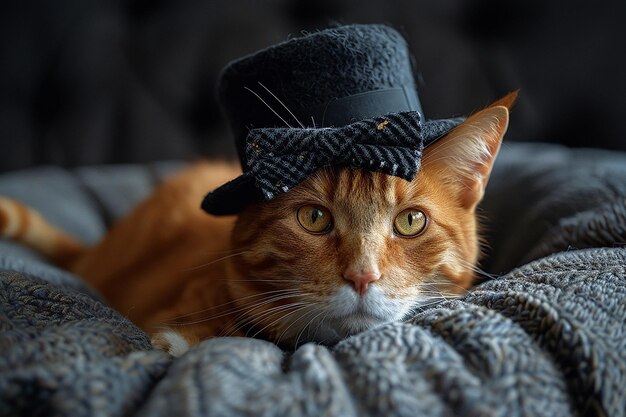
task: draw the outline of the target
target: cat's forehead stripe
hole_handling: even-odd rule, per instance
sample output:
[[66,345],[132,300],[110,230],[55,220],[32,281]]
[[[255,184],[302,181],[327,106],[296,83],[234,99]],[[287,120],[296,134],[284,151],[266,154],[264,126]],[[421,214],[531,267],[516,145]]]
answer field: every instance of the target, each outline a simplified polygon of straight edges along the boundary
[[333,194],[334,186],[336,181],[336,177],[334,173],[330,168],[326,167],[319,170],[305,183],[307,186],[299,188],[303,191],[309,189],[319,198],[324,198]]
[[413,201],[421,195],[424,195],[423,182],[420,174],[411,182],[379,172],[373,172],[359,169],[349,168],[326,167],[319,170],[305,182],[290,192],[284,195],[285,201],[289,200],[296,204],[306,201],[316,201],[331,208],[341,206],[345,208],[360,206],[360,210],[386,212],[394,211],[402,204],[418,203]]

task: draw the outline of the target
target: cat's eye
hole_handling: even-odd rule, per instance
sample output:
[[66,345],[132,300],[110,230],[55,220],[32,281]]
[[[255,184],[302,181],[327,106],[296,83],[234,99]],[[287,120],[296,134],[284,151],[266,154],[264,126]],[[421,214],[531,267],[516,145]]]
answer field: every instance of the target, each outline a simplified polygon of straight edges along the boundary
[[315,205],[306,205],[299,208],[296,213],[297,220],[304,229],[310,233],[317,234],[321,234],[329,232],[332,227],[332,216],[329,210],[321,206]]
[[422,211],[415,209],[406,209],[399,213],[394,220],[394,231],[399,235],[403,237],[415,237],[422,233],[426,229],[427,223],[427,217]]

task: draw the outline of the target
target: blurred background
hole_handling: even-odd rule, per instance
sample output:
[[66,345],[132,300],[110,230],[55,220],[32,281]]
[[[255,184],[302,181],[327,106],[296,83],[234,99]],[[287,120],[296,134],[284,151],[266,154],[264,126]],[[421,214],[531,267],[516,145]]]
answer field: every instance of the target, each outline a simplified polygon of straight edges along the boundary
[[507,141],[555,142],[574,147],[595,147],[626,150],[626,64],[626,1],[458,0],[418,1],[294,0],[246,1],[150,0],[25,0],[2,2],[0,16],[0,172],[44,164],[54,164],[69,167],[92,164],[138,162],[235,154],[232,142],[214,95],[219,72],[228,61],[301,33],[346,23],[389,23],[407,37],[415,62],[415,73],[422,105],[428,118],[467,114],[520,87],[521,97],[513,113]]

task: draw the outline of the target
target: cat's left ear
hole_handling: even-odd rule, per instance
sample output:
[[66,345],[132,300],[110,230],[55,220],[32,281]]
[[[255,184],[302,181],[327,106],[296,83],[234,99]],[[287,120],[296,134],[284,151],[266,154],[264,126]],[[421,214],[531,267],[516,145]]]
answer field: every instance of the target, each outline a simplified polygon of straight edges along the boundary
[[509,110],[515,102],[518,91],[511,93],[484,109],[472,115],[443,138],[425,149],[422,161],[422,170],[441,183],[453,188],[454,192],[458,195],[460,204],[465,208],[473,210],[483,197],[490,173],[504,135],[507,129],[509,118]]

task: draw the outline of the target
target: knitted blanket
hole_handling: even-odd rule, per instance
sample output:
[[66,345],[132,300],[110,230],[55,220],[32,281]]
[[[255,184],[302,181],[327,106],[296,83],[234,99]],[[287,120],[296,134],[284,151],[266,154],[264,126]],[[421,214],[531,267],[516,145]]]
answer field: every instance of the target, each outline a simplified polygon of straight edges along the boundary
[[[110,307],[76,277],[51,266],[26,249],[0,241],[0,415],[23,416],[412,416],[515,416],[626,415],[626,248],[626,155],[588,150],[573,151],[551,146],[510,145],[501,152],[483,208],[492,221],[488,224],[491,256],[484,265],[497,276],[482,283],[461,298],[425,308],[403,322],[393,323],[351,337],[330,348],[308,343],[294,352],[285,352],[268,342],[246,338],[219,338],[205,341],[176,360],[151,347],[148,336]],[[104,230],[103,212],[115,218],[149,190],[154,169],[128,167],[104,172],[92,169],[72,172],[50,169],[0,176],[0,193],[17,196],[88,241],[97,238]],[[65,197],[62,202],[42,195],[48,191]],[[42,193],[31,193],[36,186]]]

